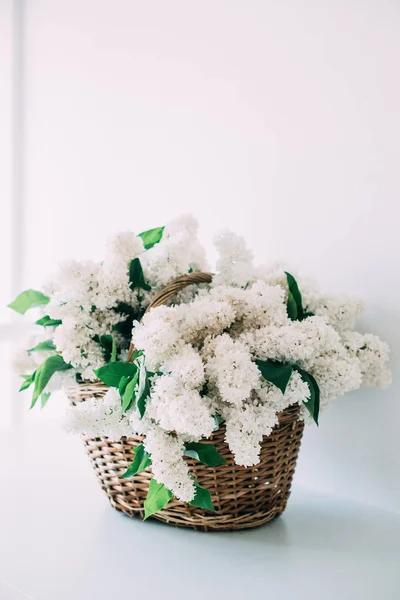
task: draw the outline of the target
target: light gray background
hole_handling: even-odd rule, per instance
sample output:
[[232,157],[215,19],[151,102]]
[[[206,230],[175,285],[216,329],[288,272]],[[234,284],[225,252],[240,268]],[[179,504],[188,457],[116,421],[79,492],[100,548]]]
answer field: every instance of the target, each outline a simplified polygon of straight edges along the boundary
[[[198,215],[202,238],[209,247],[214,232],[224,225],[246,236],[260,261],[282,258],[318,278],[325,289],[360,294],[369,306],[360,328],[378,333],[391,344],[395,381],[389,392],[363,391],[342,398],[321,421],[320,429],[308,430],[297,470],[297,484],[394,511],[400,511],[399,389],[398,385],[399,327],[399,188],[400,91],[398,74],[400,9],[396,0],[322,0],[178,1],[32,0],[25,2],[1,1],[2,25],[5,33],[12,4],[20,8],[11,42],[14,68],[24,84],[14,90],[21,102],[14,103],[16,155],[13,171],[21,176],[23,189],[13,186],[14,204],[23,211],[18,216],[21,251],[12,255],[20,283],[36,288],[61,258],[100,256],[105,235],[122,228],[142,229],[161,224],[185,211]],[[11,74],[3,68],[4,81]]]

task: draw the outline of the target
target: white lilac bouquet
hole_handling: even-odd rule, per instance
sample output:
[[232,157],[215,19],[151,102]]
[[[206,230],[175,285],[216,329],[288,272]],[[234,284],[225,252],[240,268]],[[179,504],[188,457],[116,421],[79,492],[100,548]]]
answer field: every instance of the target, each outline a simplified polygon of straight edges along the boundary
[[[198,444],[223,425],[225,437],[237,465],[251,466],[259,463],[260,443],[278,423],[278,413],[295,404],[300,406],[300,418],[317,422],[320,410],[325,410],[332,400],[363,385],[386,387],[390,382],[387,344],[374,335],[355,332],[354,324],[363,307],[357,299],[321,293],[312,283],[278,265],[255,266],[251,252],[242,239],[229,232],[222,232],[215,240],[218,258],[211,285],[195,285],[179,293],[172,303],[145,311],[155,294],[177,277],[192,272],[208,270],[203,249],[197,238],[197,224],[192,218],[185,218],[138,235],[126,231],[111,239],[104,262],[71,263],[62,267],[53,281],[41,292],[29,290],[20,294],[10,306],[21,314],[31,307],[40,306],[42,314],[36,322],[43,332],[30,342],[17,364],[24,380],[21,389],[33,386],[32,407],[40,399],[44,406],[53,390],[69,389],[83,383],[100,381],[110,387],[104,396],[91,398],[67,409],[66,429],[92,438],[103,437],[116,441],[125,436],[143,436],[143,443],[135,449],[135,457],[124,477],[132,476],[151,466],[154,477],[150,485],[145,517],[164,507],[172,496],[196,506],[212,509],[211,499],[191,476],[185,457],[190,456],[214,466],[224,461],[211,444]],[[128,350],[131,340],[135,349],[132,362],[128,362]]]

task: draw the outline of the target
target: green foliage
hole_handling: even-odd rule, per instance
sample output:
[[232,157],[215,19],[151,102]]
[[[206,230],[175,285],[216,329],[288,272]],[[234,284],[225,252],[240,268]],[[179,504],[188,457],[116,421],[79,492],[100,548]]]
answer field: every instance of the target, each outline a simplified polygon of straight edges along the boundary
[[143,314],[138,314],[133,307],[126,303],[121,302],[117,304],[118,305],[112,309],[117,313],[126,317],[124,321],[117,323],[113,326],[113,330],[118,333],[126,337],[130,338],[132,330],[134,320],[140,320]]
[[55,351],[56,347],[54,343],[51,339],[50,339],[40,342],[34,347],[28,350],[28,353],[30,353],[38,351]]
[[104,357],[107,362],[116,362],[116,343],[114,337],[110,334],[105,334],[100,336],[96,334],[93,338],[94,341],[100,344],[104,352]]
[[222,416],[218,414],[214,414],[213,416],[212,414],[215,424],[214,431],[216,431],[218,430],[220,426],[225,420]]
[[112,340],[112,346],[111,353],[110,362],[115,362],[116,360],[117,350],[116,341],[114,336],[111,336]]
[[173,495],[171,491],[167,488],[163,484],[159,483],[153,478],[150,482],[148,493],[146,499],[144,503],[145,515],[144,520],[166,507]]
[[196,490],[194,499],[189,502],[190,505],[211,511],[215,511],[209,490],[205,488],[200,486],[197,482],[194,482]]
[[26,311],[32,308],[44,305],[49,302],[50,298],[42,293],[42,292],[30,289],[21,293],[16,297],[14,301],[7,306],[22,315],[26,313]]
[[[296,280],[289,272],[285,272],[287,279],[288,287],[289,291],[288,304],[288,316],[293,320],[303,320],[304,314],[302,303],[302,297]],[[296,306],[296,316],[297,317],[293,318],[290,313],[291,311],[293,315],[293,309],[294,303]],[[289,309],[289,303],[290,302],[291,306]]]
[[111,356],[112,340],[112,336],[109,334],[100,335],[100,336],[97,334],[93,336],[93,341],[99,344],[102,348],[104,353],[104,357],[107,363],[110,360]]
[[55,319],[51,319],[48,315],[46,315],[35,322],[36,325],[39,325],[44,327],[48,327],[50,326],[55,327],[62,324],[62,320]]
[[301,321],[309,317],[314,316],[314,313],[310,312],[305,312],[303,308],[302,301],[302,296],[297,283],[296,279],[289,273],[285,272],[287,278],[288,288],[287,311],[288,317],[292,320],[297,320]]
[[51,393],[43,392],[40,397],[41,401],[41,408],[45,408],[44,407],[49,399],[51,395]]
[[298,314],[297,304],[296,303],[294,299],[293,295],[289,290],[288,294],[287,305],[287,311],[288,317],[292,320],[297,320]]
[[116,362],[110,362],[107,364],[94,371],[97,377],[107,385],[111,387],[119,388],[120,381],[123,376],[128,377],[134,376],[137,370],[137,366],[133,363],[123,362],[118,361]]
[[126,387],[129,382],[131,378],[128,376],[122,376],[120,380],[118,388],[120,396],[122,398]]
[[138,370],[137,369],[134,376],[130,378],[129,382],[125,386],[125,388],[122,397],[122,404],[121,408],[122,412],[129,410],[133,404],[135,399],[135,388],[137,384],[139,376]]
[[135,457],[133,461],[124,474],[119,477],[121,478],[129,478],[143,471],[148,468],[151,464],[151,456],[144,449],[143,443],[133,449]]
[[294,369],[297,371],[308,385],[310,390],[310,396],[307,402],[304,403],[317,425],[320,407],[320,391],[316,380],[311,374],[303,370],[296,365],[277,362],[268,360],[269,361],[256,360],[256,363],[263,377],[278,387],[283,393],[285,393],[287,385]]
[[159,243],[162,238],[163,232],[165,228],[163,225],[163,227],[159,227],[143,232],[138,235],[142,239],[145,249],[147,250],[151,248],[156,244]]
[[155,374],[146,371],[142,352],[138,352],[133,356],[137,358],[132,362],[111,362],[94,371],[98,378],[107,385],[118,389],[121,397],[121,401],[122,412],[129,410],[135,403],[142,418],[144,414],[146,405],[146,401],[150,393],[150,377]]
[[35,405],[39,397],[42,393],[54,373],[72,368],[72,366],[66,363],[60,355],[55,355],[47,358],[39,367],[36,372],[34,380],[35,385],[32,400],[31,409]]
[[270,360],[265,361],[259,360],[255,360],[256,363],[263,377],[275,385],[284,393],[285,393],[287,385],[291,377],[294,366],[291,364],[282,363]]
[[142,418],[145,412],[147,399],[150,394],[150,384],[149,377],[150,373],[148,373],[144,365],[144,361],[143,357],[139,357],[139,359],[135,362],[138,364],[139,370],[138,388],[136,400],[137,407],[139,411],[140,417]]
[[320,392],[319,387],[314,377],[309,373],[297,367],[295,368],[300,374],[302,378],[309,386],[310,394],[308,401],[303,403],[310,413],[314,421],[318,425],[319,412],[320,408]]
[[30,375],[22,375],[21,377],[25,378],[24,379],[24,381],[19,390],[19,391],[23,391],[27,389],[34,383],[36,371],[35,371]]
[[131,290],[138,289],[142,289],[146,291],[151,291],[151,286],[145,282],[142,266],[139,258],[136,258],[131,261],[129,269],[129,286]]
[[218,452],[213,444],[209,443],[202,443],[193,442],[185,444],[185,450],[184,455],[198,460],[204,464],[208,466],[215,467],[224,464],[226,461],[222,455]]

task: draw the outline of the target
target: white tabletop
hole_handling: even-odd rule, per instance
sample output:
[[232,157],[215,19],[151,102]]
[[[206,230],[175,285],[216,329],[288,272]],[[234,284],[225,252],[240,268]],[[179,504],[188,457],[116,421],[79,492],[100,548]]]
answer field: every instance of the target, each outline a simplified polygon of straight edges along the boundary
[[278,598],[282,600],[398,600],[400,596],[400,515],[333,498],[295,487],[284,516],[268,525],[257,529],[230,533],[205,533],[175,528],[153,521],[143,522],[125,517],[111,508],[92,473],[80,440],[66,435],[53,426],[47,425],[18,432],[0,432],[0,463],[2,478],[0,501],[0,600],[109,600],[145,598],[149,600],[203,600],[217,596],[222,600]]

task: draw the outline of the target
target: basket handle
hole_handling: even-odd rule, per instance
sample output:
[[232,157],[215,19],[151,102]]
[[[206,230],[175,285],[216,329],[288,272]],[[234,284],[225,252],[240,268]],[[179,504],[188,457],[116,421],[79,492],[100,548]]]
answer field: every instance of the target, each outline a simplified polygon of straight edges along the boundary
[[[178,292],[190,285],[204,283],[211,283],[212,279],[212,274],[203,272],[195,272],[186,274],[175,279],[168,284],[158,292],[149,305],[146,310],[146,312],[153,308],[164,304],[174,297]],[[135,351],[134,345],[131,340],[128,355],[128,362],[131,362]]]

